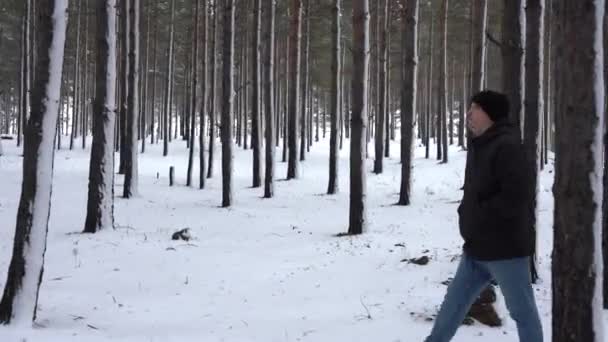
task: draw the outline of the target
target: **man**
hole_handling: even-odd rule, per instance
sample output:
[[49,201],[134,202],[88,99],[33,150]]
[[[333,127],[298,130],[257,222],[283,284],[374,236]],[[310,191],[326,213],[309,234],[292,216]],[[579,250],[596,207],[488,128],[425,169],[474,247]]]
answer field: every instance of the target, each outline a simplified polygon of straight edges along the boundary
[[468,156],[469,160],[465,173],[464,195],[458,210],[460,232],[464,240],[462,257],[454,278],[450,284],[430,335],[425,342],[448,342],[453,337],[473,302],[492,279],[496,281],[504,296],[510,315],[516,322],[520,342],[542,342],[542,329],[530,281],[530,258],[534,248],[533,231],[524,224],[525,211],[528,204],[525,178],[527,173],[524,167],[524,157],[519,130],[516,126],[508,122],[509,102],[504,94],[486,90],[473,96],[467,116],[467,125],[473,137]]

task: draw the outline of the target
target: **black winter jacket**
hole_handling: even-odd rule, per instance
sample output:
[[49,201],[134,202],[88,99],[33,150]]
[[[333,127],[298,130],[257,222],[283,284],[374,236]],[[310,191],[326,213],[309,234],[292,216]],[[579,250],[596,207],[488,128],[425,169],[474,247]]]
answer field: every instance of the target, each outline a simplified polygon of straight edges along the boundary
[[465,241],[463,250],[473,258],[480,260],[497,260],[528,256],[532,255],[534,248],[534,236],[531,228],[525,226],[525,210],[530,203],[527,199],[531,193],[527,188],[524,152],[517,127],[505,121],[499,121],[480,136],[472,139],[472,145],[468,153],[467,167],[465,173],[464,195],[458,210],[460,232]]

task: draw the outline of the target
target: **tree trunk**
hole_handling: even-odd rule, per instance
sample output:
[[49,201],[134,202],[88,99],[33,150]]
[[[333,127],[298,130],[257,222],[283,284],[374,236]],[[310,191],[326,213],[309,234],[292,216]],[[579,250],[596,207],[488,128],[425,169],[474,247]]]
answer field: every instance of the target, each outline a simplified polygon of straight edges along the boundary
[[29,62],[31,53],[30,38],[31,35],[30,30],[31,12],[30,8],[32,5],[31,0],[24,0],[24,12],[22,28],[22,37],[21,48],[22,46],[21,59],[20,96],[21,96],[19,116],[17,125],[18,129],[17,136],[17,147],[21,146],[21,142],[25,129],[30,106],[30,72],[31,66]]
[[302,74],[301,78],[302,88],[300,102],[301,107],[300,112],[300,161],[304,161],[305,159],[307,116],[308,82],[309,84],[309,61],[310,39],[311,32],[310,27],[310,4],[311,0],[304,0],[306,4],[305,29],[305,37],[303,51],[303,56],[301,60]]
[[253,63],[252,112],[252,139],[251,144],[253,155],[252,186],[256,188],[261,186],[261,179],[262,163],[261,159],[262,149],[261,109],[262,105],[262,91],[261,74],[262,72],[260,67],[261,63],[261,58],[260,54],[261,46],[261,0],[254,0],[254,38],[252,41]]
[[557,51],[557,70],[569,70],[557,76],[557,96],[560,100],[556,112],[556,149],[554,194],[555,198],[554,223],[554,247],[552,255],[553,318],[552,331],[553,342],[568,342],[581,341],[598,342],[603,340],[602,285],[601,215],[602,199],[602,137],[604,126],[604,77],[603,73],[602,24],[605,10],[603,2],[565,1],[553,4],[557,7],[556,18],[558,25],[559,47]]
[[384,45],[384,61],[386,73],[384,79],[384,86],[385,92],[384,99],[386,110],[385,129],[384,133],[385,137],[385,147],[384,145],[385,158],[390,158],[390,152],[391,128],[394,124],[394,116],[391,107],[390,66],[390,50],[391,34],[392,12],[387,6],[385,9],[386,20],[383,27],[384,33],[383,43]]
[[235,0],[224,0],[224,10],[223,33],[224,40],[223,47],[223,91],[221,133],[222,137],[222,207],[228,207],[232,205],[233,197],[232,189],[233,161],[233,142],[232,138],[233,134],[232,130],[233,114],[233,85],[234,63],[233,55],[234,47]]
[[432,112],[433,78],[433,54],[434,41],[433,37],[434,29],[434,19],[433,15],[432,6],[431,7],[430,19],[429,32],[429,42],[427,56],[428,60],[428,64],[427,68],[428,72],[427,79],[427,85],[428,89],[427,98],[426,118],[425,122],[426,126],[425,147],[425,158],[428,159],[430,158],[430,144]]
[[[189,126],[190,130],[188,134],[189,148],[189,155],[187,173],[187,180],[186,184],[189,188],[192,184],[192,177],[194,160],[195,140],[195,131],[198,94],[197,90],[198,86],[198,74],[197,65],[199,57],[198,53],[199,37],[199,16],[200,0],[195,0],[193,3],[194,9],[193,28],[192,43],[193,51],[192,49],[191,76],[191,87],[189,115]],[[203,137],[203,130],[201,130],[200,136]],[[204,155],[202,155],[201,161],[204,161]],[[200,174],[204,174],[204,170],[201,170]],[[201,123],[204,117],[201,115]],[[201,155],[203,151],[201,147]]]
[[175,8],[175,0],[171,0],[171,6],[170,11],[171,15],[168,50],[167,57],[167,72],[166,77],[165,102],[163,116],[163,156],[167,156],[169,151],[170,129],[171,103],[173,72],[173,56],[174,34]]
[[338,191],[338,143],[337,138],[339,107],[339,102],[341,90],[339,79],[342,71],[340,46],[341,28],[340,18],[341,12],[341,0],[334,0],[332,10],[332,45],[333,43],[331,71],[332,76],[330,94],[331,92],[331,121],[330,144],[329,171],[329,181],[327,194],[336,194]]
[[93,118],[93,138],[90,163],[87,210],[84,233],[94,233],[100,230],[114,228],[114,149],[115,99],[116,77],[116,15],[115,0],[97,1],[97,57],[96,64],[98,77],[96,81],[96,89]]
[[[205,116],[207,113],[207,89],[208,91],[207,72],[208,67],[207,60],[207,50],[208,30],[207,26],[208,10],[208,4],[207,0],[204,0],[202,6],[202,22],[201,63],[200,67],[201,71],[201,93],[199,114],[199,185],[199,189],[204,189],[206,184],[206,169],[205,146],[205,138],[207,134],[206,129],[206,120]],[[198,100],[196,97],[193,97],[192,105],[194,106]],[[195,69],[198,58],[194,60]],[[193,91],[196,91],[197,87],[195,85]]]
[[264,0],[264,6],[266,19],[265,34],[265,46],[264,69],[266,77],[265,82],[264,102],[265,108],[265,119],[266,125],[265,136],[266,142],[264,193],[264,198],[270,198],[274,196],[275,156],[276,145],[274,140],[275,136],[274,132],[275,128],[274,84],[274,47],[275,39],[274,35],[275,19],[275,0]]
[[[543,93],[543,46],[542,39],[544,35],[543,4],[545,0],[527,0],[526,10],[526,43],[525,66],[526,73],[525,86],[525,113],[524,148],[526,152],[526,169],[530,171],[529,177],[526,178],[529,183],[527,187],[530,191],[528,211],[526,215],[527,226],[533,231],[536,237],[538,181],[539,159],[539,119],[543,109],[542,97]],[[531,259],[532,282],[535,283],[538,277],[536,270],[536,252]]]
[[418,62],[417,39],[418,11],[418,0],[409,0],[403,10],[402,27],[403,60],[402,64],[403,72],[401,102],[401,179],[400,196],[398,205],[410,205],[411,180],[413,133],[413,121],[416,107],[417,91],[417,66]]
[[85,14],[84,33],[84,53],[83,51],[84,59],[84,63],[83,67],[84,71],[84,77],[82,87],[82,96],[83,94],[81,117],[81,144],[83,151],[86,147],[87,124],[88,120],[88,106],[87,104],[89,96],[89,83],[89,72],[88,67],[89,65],[88,58],[89,16],[88,14],[89,10],[88,1],[84,1],[84,8]]
[[523,39],[525,21],[523,4],[523,0],[504,0],[504,9],[502,35],[503,75],[502,73],[503,85],[503,89],[509,99],[510,105],[510,111],[509,115],[512,122],[521,125],[521,117],[523,97],[524,67],[524,63],[523,52],[524,52]]
[[448,76],[447,67],[447,34],[448,12],[448,0],[443,0],[442,7],[441,33],[442,45],[441,53],[440,70],[439,74],[440,78],[440,108],[439,112],[440,118],[440,127],[442,150],[441,157],[442,155],[442,163],[448,163],[448,150],[447,121],[448,109],[449,107],[447,103],[448,97],[448,91],[447,80]]
[[146,36],[146,42],[145,59],[143,71],[144,71],[142,76],[143,80],[141,102],[140,120],[141,126],[140,125],[141,147],[141,153],[145,153],[147,131],[146,127],[147,121],[146,119],[148,115],[149,109],[148,93],[149,73],[150,37],[151,7],[154,1],[147,1]]
[[366,161],[365,157],[366,141],[364,135],[367,128],[368,75],[369,61],[369,5],[368,0],[353,0],[353,53],[352,98],[352,129],[350,161],[350,190],[349,223],[348,234],[362,234],[366,229],[367,221],[366,204]]
[[295,179],[299,177],[298,145],[299,105],[300,98],[299,94],[300,84],[300,72],[301,58],[300,51],[302,8],[301,0],[292,0],[292,13],[290,33],[291,37],[290,50],[290,65],[289,112],[289,130],[288,135],[289,145],[287,179]]
[[[77,10],[76,31],[74,63],[74,71],[73,88],[72,97],[73,103],[71,119],[70,142],[69,150],[72,150],[74,146],[74,142],[76,135],[78,119],[79,105],[79,99],[80,69],[80,30],[81,4],[77,2],[76,6]],[[122,109],[121,107],[121,113],[120,117],[123,118]],[[25,117],[23,124],[25,128]],[[124,33],[124,27],[121,27],[121,28]]]
[[20,325],[29,324],[35,319],[40,285],[42,280],[51,202],[54,152],[54,141],[56,132],[61,80],[67,21],[67,0],[49,0],[36,3],[38,17],[37,32],[40,40],[37,44],[36,77],[33,84],[31,110],[24,137],[23,180],[17,218],[12,255],[2,298],[0,302],[0,324],[16,323]]
[[388,0],[384,0],[381,2],[383,11],[382,15],[378,14],[378,20],[380,23],[378,26],[378,31],[383,31],[377,35],[381,38],[377,43],[380,45],[378,51],[379,53],[377,61],[379,70],[378,77],[378,105],[375,124],[376,124],[374,173],[379,174],[383,172],[384,143],[385,127],[386,113],[386,76],[388,71],[387,66],[387,42],[387,33],[386,24],[388,21]]
[[289,50],[290,52],[289,35],[285,38],[284,63],[284,67],[285,71],[283,79],[283,89],[282,93],[284,94],[283,105],[283,145],[282,162],[287,162],[287,157],[289,146],[288,140],[289,112],[289,102],[290,104],[289,93],[290,89],[289,84],[289,79],[290,75],[289,70]]
[[138,177],[137,122],[137,116],[139,112],[138,94],[139,88],[139,25],[139,0],[130,0],[129,15],[129,76],[129,85],[127,93],[127,113],[125,151],[125,172],[123,198],[130,198],[138,195]]
[[[128,15],[130,0],[120,0],[122,1],[120,9],[121,29],[120,35],[121,37],[121,72],[121,84],[120,111],[119,116],[120,124],[119,128],[120,132],[120,145],[119,174],[126,174],[126,149],[128,144],[127,140],[127,109],[128,94],[129,88],[128,83],[129,67],[128,55],[129,47],[129,23]],[[80,77],[77,77],[79,86],[79,89],[77,95],[78,99],[77,112],[79,117],[83,116],[80,93]],[[80,66],[76,71],[80,74]]]
[[152,92],[151,96],[150,121],[150,144],[154,144],[155,140],[156,104],[156,91],[157,69],[158,68],[157,61],[157,54],[158,32],[158,7],[155,1],[151,1],[154,5],[154,32],[153,57]]
[[219,6],[218,2],[221,0],[213,0],[213,29],[211,35],[212,37],[210,63],[211,61],[210,99],[209,110],[210,124],[209,137],[210,135],[208,161],[207,178],[213,178],[216,132],[216,120],[217,116],[216,95],[216,90],[217,58],[216,54],[218,42],[217,33],[219,22],[218,10]]

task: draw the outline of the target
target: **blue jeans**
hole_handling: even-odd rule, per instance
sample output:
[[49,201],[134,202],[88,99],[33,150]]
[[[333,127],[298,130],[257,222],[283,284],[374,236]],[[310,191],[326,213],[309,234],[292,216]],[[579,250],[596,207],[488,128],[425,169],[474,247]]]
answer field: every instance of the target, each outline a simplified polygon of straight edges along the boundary
[[489,283],[491,279],[495,279],[503,294],[510,315],[516,323],[520,342],[543,342],[542,329],[530,280],[529,257],[491,261],[478,261],[463,253],[461,260],[454,278],[448,287],[447,293],[436,319],[430,335],[426,338],[425,342],[446,342],[450,341],[463,321],[469,309],[481,292]]

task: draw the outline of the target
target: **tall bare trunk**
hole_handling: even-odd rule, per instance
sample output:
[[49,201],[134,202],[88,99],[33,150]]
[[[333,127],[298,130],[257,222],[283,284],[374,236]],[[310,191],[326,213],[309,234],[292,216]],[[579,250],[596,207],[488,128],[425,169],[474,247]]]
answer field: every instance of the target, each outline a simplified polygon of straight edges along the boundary
[[337,139],[339,102],[341,89],[339,80],[342,69],[341,60],[340,42],[341,30],[340,24],[341,0],[334,0],[332,10],[332,40],[333,48],[331,70],[332,74],[331,85],[331,121],[330,144],[329,171],[329,175],[328,194],[334,194],[338,192],[338,143]]
[[301,0],[292,0],[292,13],[290,33],[290,67],[289,114],[289,124],[288,135],[289,145],[287,179],[294,179],[299,177],[298,145],[299,109],[300,98],[299,94],[300,84],[300,70],[301,60],[300,49],[301,31],[302,7]]
[[233,113],[233,103],[234,97],[233,92],[234,58],[233,59],[234,46],[235,0],[224,0],[223,41],[223,85],[221,130],[222,140],[222,207],[228,207],[232,205],[233,197],[232,187],[233,163],[233,130],[232,123],[234,118]]
[[365,157],[366,143],[364,135],[367,128],[368,116],[367,112],[369,59],[369,5],[368,0],[353,0],[353,53],[352,98],[352,129],[350,161],[350,194],[348,234],[361,234],[366,230],[367,222],[366,199],[366,161]]
[[264,6],[266,18],[265,35],[265,47],[264,70],[266,76],[265,81],[264,106],[265,104],[265,123],[266,121],[265,134],[266,143],[265,167],[264,198],[270,198],[274,196],[275,156],[276,145],[274,140],[275,136],[274,132],[275,128],[275,111],[276,109],[274,97],[274,62],[275,38],[274,34],[275,26],[275,0],[264,0]]

